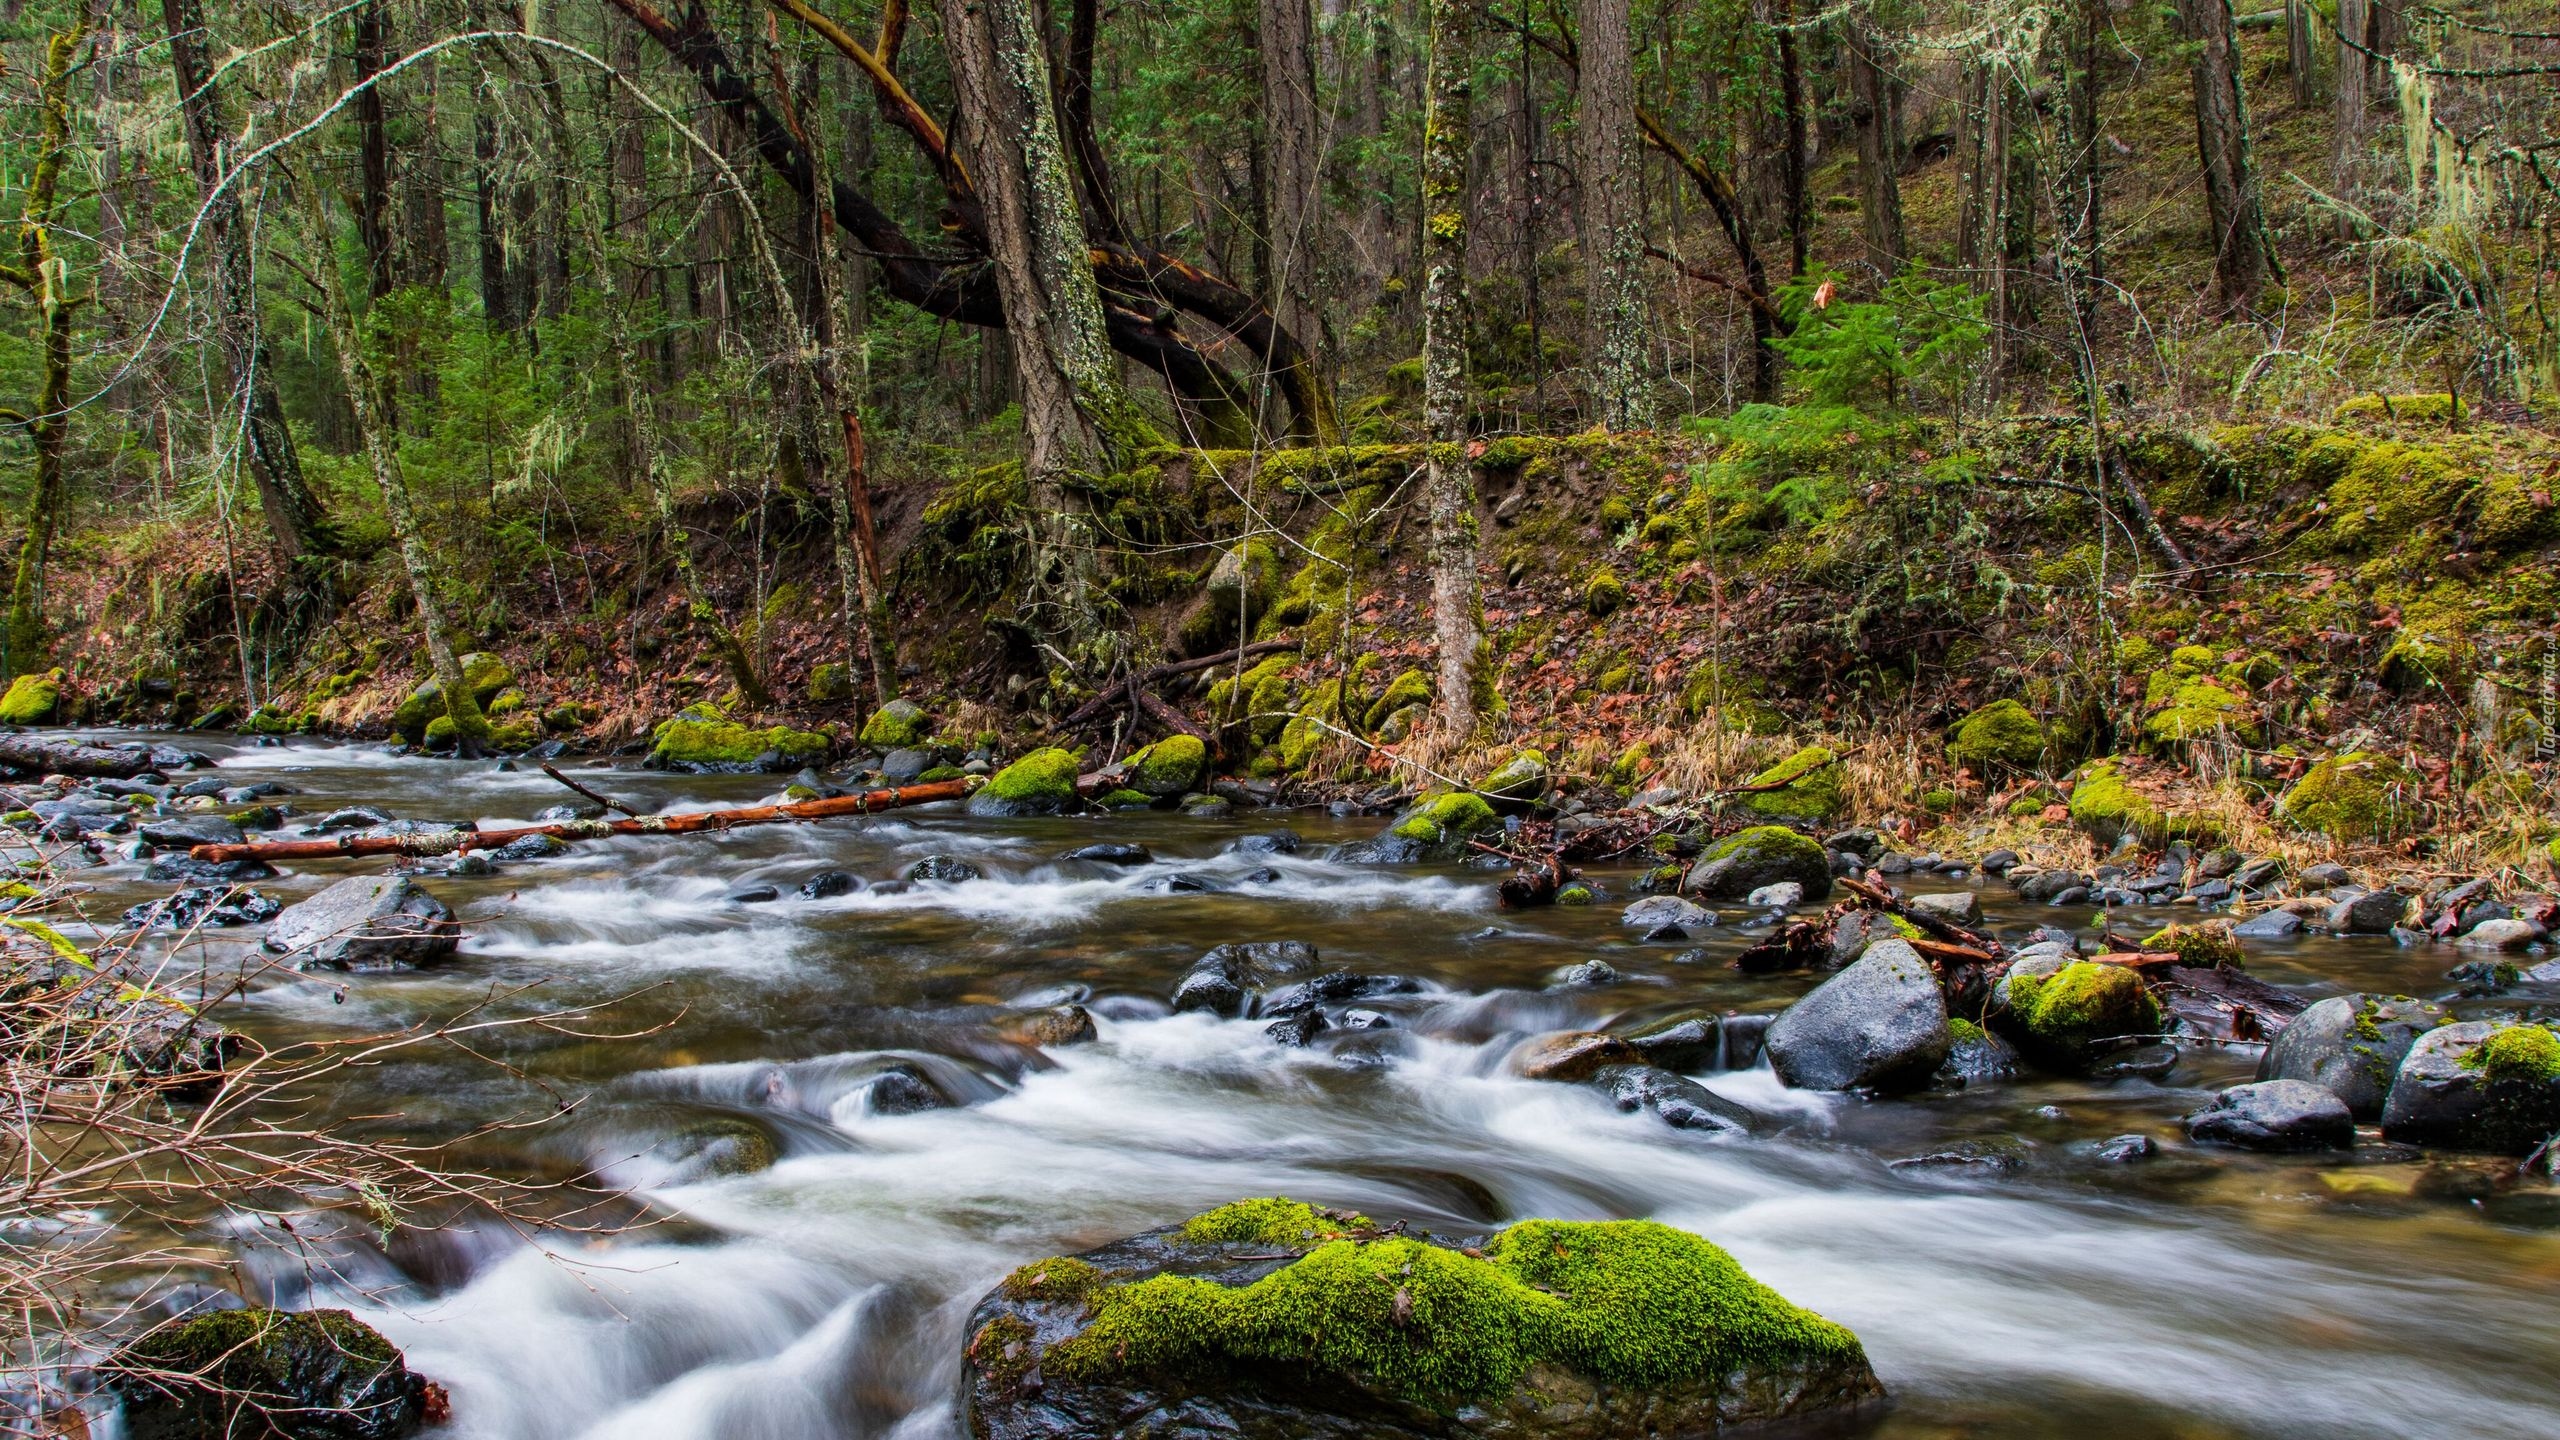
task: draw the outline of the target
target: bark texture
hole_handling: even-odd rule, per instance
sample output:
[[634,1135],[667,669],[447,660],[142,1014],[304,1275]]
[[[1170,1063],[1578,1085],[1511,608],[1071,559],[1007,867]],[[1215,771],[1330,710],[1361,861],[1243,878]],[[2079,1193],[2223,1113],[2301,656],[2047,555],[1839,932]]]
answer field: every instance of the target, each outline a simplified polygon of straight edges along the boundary
[[1856,132],[1864,243],[1868,263],[1881,279],[1889,279],[1901,270],[1908,251],[1898,168],[1903,149],[1900,82],[1894,71],[1894,57],[1884,36],[1870,25],[1854,25],[1845,37],[1851,116]]
[[2199,152],[2209,221],[2217,258],[2217,285],[2223,306],[2230,311],[2254,312],[2261,289],[2271,280],[2280,282],[2283,276],[2266,220],[2251,147],[2234,20],[2229,0],[2176,0],[2180,22],[2194,49],[2191,62]]
[[1315,80],[1313,24],[1309,0],[1260,0],[1258,33],[1264,122],[1265,229],[1271,259],[1269,303],[1286,331],[1312,350],[1321,327],[1313,300],[1319,245],[1315,227],[1322,212],[1320,183],[1323,148]]
[[1612,431],[1643,429],[1653,421],[1648,382],[1642,197],[1639,187],[1640,134],[1636,121],[1628,0],[1581,0],[1578,7],[1577,134],[1583,250],[1587,275],[1587,369],[1595,420]]
[[55,247],[62,173],[69,144],[69,81],[88,30],[85,15],[49,38],[38,88],[42,138],[21,211],[17,263],[0,269],[0,276],[27,293],[37,309],[41,376],[32,414],[8,417],[27,431],[34,451],[35,474],[15,564],[5,634],[0,636],[0,679],[39,669],[46,644],[40,609],[43,572],[65,502],[64,452],[69,424],[72,321],[89,296],[72,292],[66,263]]
[[1475,721],[1474,674],[1480,638],[1477,505],[1465,443],[1468,437],[1465,386],[1467,284],[1468,163],[1471,146],[1471,93],[1478,0],[1430,0],[1421,191],[1424,213],[1423,409],[1428,442],[1427,504],[1440,722],[1445,734],[1464,735]]

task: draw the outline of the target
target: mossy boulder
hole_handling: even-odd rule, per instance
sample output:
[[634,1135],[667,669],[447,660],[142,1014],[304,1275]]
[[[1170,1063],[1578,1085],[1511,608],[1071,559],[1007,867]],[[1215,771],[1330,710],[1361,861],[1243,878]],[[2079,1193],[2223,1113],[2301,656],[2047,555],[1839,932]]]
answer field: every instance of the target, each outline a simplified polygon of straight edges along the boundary
[[[435,717],[448,715],[441,683],[431,676],[406,697],[393,713],[392,728],[402,739],[413,745],[424,743],[428,725]],[[476,651],[457,658],[474,703],[485,712],[500,693],[514,682],[513,672],[500,657]]]
[[2139,974],[2128,967],[2076,960],[2049,974],[2014,974],[2005,982],[2007,1026],[2026,1052],[2041,1063],[2061,1069],[2078,1069],[2093,1060],[2111,1041],[2158,1035],[2164,1026],[2163,1013]]
[[1822,745],[1808,745],[1746,781],[1752,791],[1743,797],[1745,805],[1754,812],[1774,818],[1820,823],[1838,816],[1844,805],[1843,773],[1836,752]]
[[2436,1028],[2419,1038],[2401,1061],[2383,1109],[2382,1127],[2388,1141],[2523,1155],[2560,1130],[2560,1036],[2543,1025],[2468,1021]]
[[2003,699],[1971,712],[1952,728],[1948,751],[1956,761],[1984,772],[2033,769],[2041,760],[2047,743],[2045,730],[2032,711],[2017,699]]
[[1583,584],[1582,599],[1586,611],[1595,617],[1605,617],[1625,607],[1629,598],[1625,584],[1611,567],[1603,566],[1593,571]]
[[427,1417],[428,1383],[408,1369],[401,1353],[377,1332],[343,1310],[284,1312],[266,1308],[215,1311],[153,1330],[116,1353],[104,1368],[108,1385],[122,1400],[123,1433],[131,1440],[194,1440],[217,1436],[261,1437],[265,1440],[396,1440],[417,1433]]
[[1197,789],[1208,770],[1208,754],[1204,742],[1190,735],[1173,735],[1135,753],[1128,758],[1124,787],[1154,798],[1172,798]]
[[1073,752],[1053,747],[1032,751],[1001,770],[970,799],[968,808],[972,815],[999,817],[1062,813],[1076,808],[1079,803],[1077,788],[1080,761]]
[[2261,734],[2249,699],[2216,678],[2199,677],[2181,682],[2169,690],[2163,703],[2144,718],[2144,734],[2158,747],[2169,750],[2203,740],[2226,737],[2253,745]]
[[1433,697],[1431,680],[1419,669],[1409,669],[1398,674],[1364,716],[1364,727],[1374,734],[1382,728],[1386,720],[1409,706],[1420,705],[1427,706]]
[[1768,825],[1749,828],[1726,837],[1704,850],[1686,878],[1685,887],[1707,898],[1740,899],[1763,886],[1785,882],[1800,884],[1808,903],[1826,898],[1832,887],[1829,859],[1818,841],[1783,826]]
[[2184,965],[2200,968],[2244,969],[2246,962],[2245,951],[2236,937],[2232,921],[2216,919],[2193,925],[2173,923],[2160,928],[2144,939],[2141,947],[2146,951],[2175,953]]
[[1469,1249],[1415,1231],[1384,1232],[1362,1217],[1268,1199],[1240,1204],[1084,1254],[1015,1271],[970,1316],[963,1388],[964,1429],[978,1440],[1091,1440],[1134,1434],[1223,1434],[1241,1440],[1416,1440],[1420,1437],[1684,1435],[1841,1414],[1883,1396],[1854,1334],[1777,1296],[1706,1239],[1652,1222],[1522,1221]]
[[882,751],[915,746],[925,739],[931,728],[930,718],[924,710],[909,700],[898,698],[885,703],[867,719],[860,735],[860,743],[869,748]]
[[1397,852],[1378,858],[1406,859],[1446,859],[1465,854],[1467,840],[1481,833],[1499,828],[1502,822],[1491,805],[1481,795],[1462,791],[1425,794],[1391,823],[1381,840],[1399,842],[1390,848]]
[[760,729],[703,714],[709,707],[695,707],[658,725],[653,732],[653,746],[644,763],[648,768],[701,773],[784,773],[823,762],[831,745],[827,735],[779,726]]
[[2378,752],[2354,751],[2317,761],[2278,799],[2276,816],[2288,825],[2341,840],[2364,841],[2388,838],[2412,827],[2423,815],[2418,778],[2397,760]]
[[42,674],[28,673],[17,676],[0,700],[0,724],[23,726],[53,724],[61,710],[61,686],[63,672],[57,669]]
[[2138,784],[2143,772],[2137,762],[2115,757],[2091,762],[2078,773],[2070,793],[2068,810],[2073,823],[2103,844],[2112,845],[2130,835],[2143,845],[2158,846],[2180,838],[2218,841],[2220,827],[2208,817],[2178,811],[2160,796]]
[[813,666],[805,688],[806,697],[811,703],[823,705],[841,704],[852,699],[855,692],[850,667],[843,662],[829,661]]
[[1547,791],[1550,770],[1545,754],[1536,748],[1527,748],[1520,751],[1483,778],[1476,787],[1477,792],[1497,808],[1512,811],[1525,810]]

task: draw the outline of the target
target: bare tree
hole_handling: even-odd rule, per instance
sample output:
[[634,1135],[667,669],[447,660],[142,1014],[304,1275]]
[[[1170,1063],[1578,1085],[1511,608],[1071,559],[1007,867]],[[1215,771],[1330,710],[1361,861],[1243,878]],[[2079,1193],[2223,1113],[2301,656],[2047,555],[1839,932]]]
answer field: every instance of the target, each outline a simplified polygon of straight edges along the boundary
[[1471,99],[1478,0],[1428,0],[1429,31],[1421,191],[1424,211],[1423,402],[1428,454],[1427,503],[1440,723],[1445,735],[1464,736],[1475,722],[1474,681],[1480,641],[1477,504],[1465,445],[1468,435],[1466,376],[1467,248]]
[[0,264],[0,278],[24,291],[37,306],[41,376],[32,414],[0,411],[0,422],[26,429],[35,450],[35,475],[15,564],[5,631],[0,633],[0,678],[40,667],[46,644],[39,603],[44,566],[65,505],[64,449],[68,438],[73,324],[77,312],[95,296],[72,287],[68,259],[58,251],[62,172],[70,146],[69,86],[75,59],[87,39],[88,21],[83,9],[68,28],[48,38],[39,83],[42,135],[20,215],[16,264]]
[[1638,182],[1641,139],[1636,120],[1628,0],[1580,0],[1578,7],[1577,132],[1588,333],[1586,367],[1597,421],[1608,430],[1642,429],[1652,421],[1646,361],[1647,352],[1642,197]]
[[2262,287],[2271,280],[2281,284],[2283,273],[2265,215],[2252,153],[2247,109],[2230,0],[2176,0],[2181,25],[2194,47],[2191,61],[2199,153],[2217,265],[2217,283],[2222,304],[2230,311],[2253,312]]

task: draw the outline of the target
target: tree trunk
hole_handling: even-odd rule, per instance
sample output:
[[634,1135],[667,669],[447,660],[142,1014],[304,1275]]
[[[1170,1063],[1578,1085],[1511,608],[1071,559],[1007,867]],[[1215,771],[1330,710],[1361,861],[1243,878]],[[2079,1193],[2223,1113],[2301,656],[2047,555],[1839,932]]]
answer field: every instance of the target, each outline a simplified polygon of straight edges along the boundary
[[2312,6],[2309,0],[2286,0],[2285,11],[2289,73],[2294,103],[2305,110],[2316,103],[2316,64],[2312,30]]
[[[2368,19],[2367,0],[2336,0],[2336,35],[2332,130],[2331,187],[2336,198],[2351,203],[2358,172],[2369,92],[2366,56],[2356,46],[2364,43]],[[2354,239],[2355,223],[2343,212],[2336,221],[2340,239]]]
[[363,337],[335,258],[326,215],[316,184],[302,184],[303,251],[367,463],[380,495],[404,568],[434,674],[454,728],[457,751],[467,759],[481,754],[489,728],[447,635],[428,548],[413,511],[395,444],[382,422],[383,392],[370,364]]
[[2217,260],[2217,281],[2222,305],[2230,312],[2253,312],[2261,289],[2271,279],[2281,282],[2282,272],[2266,222],[2250,145],[2248,121],[2230,0],[2177,0],[2177,10],[2187,37],[2193,44],[2192,73],[2200,160]]
[[[376,302],[398,287],[398,268],[390,221],[390,170],[386,112],[380,84],[365,84],[354,102],[359,141],[360,183],[357,223],[360,242],[367,258],[368,297]],[[355,78],[360,84],[378,78],[385,64],[384,0],[366,0],[353,17],[352,59]]]
[[1052,100],[1047,49],[1029,0],[939,0],[970,176],[981,204],[1027,429],[1026,481],[1034,531],[1033,570],[1024,595],[1037,629],[1083,646],[1103,638],[1098,538],[1071,478],[1122,469],[1151,432],[1123,387],[1106,332],[1085,229]]
[[1471,467],[1463,449],[1468,435],[1465,386],[1471,85],[1478,0],[1428,0],[1428,50],[1421,186],[1424,213],[1423,406],[1427,440],[1427,502],[1441,729],[1451,738],[1467,735],[1475,723],[1474,679],[1479,647],[1478,519]]
[[[1322,327],[1313,300],[1320,240],[1315,228],[1322,214],[1321,173],[1322,147],[1314,66],[1314,30],[1309,0],[1260,0],[1258,33],[1264,127],[1262,176],[1267,208],[1263,217],[1271,269],[1266,301],[1286,331],[1314,354]],[[1262,357],[1266,372],[1274,367],[1268,355]]]
[[1869,25],[1854,25],[1844,38],[1851,93],[1851,112],[1856,131],[1864,239],[1868,263],[1882,282],[1900,272],[1908,251],[1898,176],[1902,145],[1900,83],[1893,71],[1893,57],[1881,32]]
[[1785,152],[1781,169],[1786,230],[1790,244],[1791,276],[1801,276],[1807,268],[1810,220],[1807,179],[1808,118],[1802,71],[1794,29],[1792,0],[1777,0],[1776,33]]
[[1645,429],[1652,419],[1648,380],[1642,203],[1638,188],[1641,136],[1636,124],[1628,0],[1581,0],[1578,6],[1577,137],[1582,206],[1580,216],[1587,284],[1587,370],[1595,418],[1603,428],[1614,431]]
[[333,554],[337,540],[304,476],[293,437],[277,397],[257,309],[253,234],[236,191],[221,184],[228,167],[226,139],[222,131],[220,92],[205,59],[201,0],[162,0],[172,66],[191,161],[206,207],[206,229],[217,272],[217,337],[233,377],[243,424],[243,445],[270,530],[281,552],[296,561]]
[[69,29],[48,38],[40,80],[41,140],[22,206],[17,264],[0,273],[30,296],[38,309],[41,377],[32,415],[11,417],[28,431],[35,455],[35,475],[16,559],[5,633],[0,635],[0,680],[38,669],[46,648],[40,597],[44,568],[65,504],[63,457],[69,422],[72,320],[89,298],[69,291],[66,264],[56,253],[55,240],[61,175],[69,145],[69,79],[88,30],[85,12],[78,12]]
[[2099,288],[2104,278],[2102,210],[2104,168],[2100,116],[2105,49],[2110,23],[2106,0],[2078,0],[2071,13],[2077,33],[2059,38],[2066,103],[2057,164],[2057,271],[2072,312],[2074,367],[2090,414],[2098,413],[2095,334]]

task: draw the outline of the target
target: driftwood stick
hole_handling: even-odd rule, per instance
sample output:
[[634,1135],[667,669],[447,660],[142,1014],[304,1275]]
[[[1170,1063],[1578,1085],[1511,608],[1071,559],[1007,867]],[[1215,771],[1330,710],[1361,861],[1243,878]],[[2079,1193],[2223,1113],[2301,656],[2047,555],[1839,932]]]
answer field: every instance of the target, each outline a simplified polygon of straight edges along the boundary
[[0,736],[0,762],[20,769],[93,778],[130,779],[153,767],[148,751],[103,748],[66,740],[50,740],[22,734]]
[[1146,690],[1164,680],[1234,662],[1300,649],[1298,640],[1283,638],[1249,644],[1211,655],[1162,664],[1129,673],[1104,688],[1060,722],[1063,727],[1078,726],[1100,718],[1123,699]]
[[2007,953],[1997,941],[1922,911],[1914,910],[1895,899],[1881,887],[1870,885],[1853,876],[1841,876],[1835,882],[1875,908],[1908,921],[1942,942],[1988,958],[1999,958]]
[[627,805],[609,798],[571,779],[550,763],[546,761],[540,763],[540,769],[545,775],[574,792],[602,806],[609,812],[618,812],[638,819],[640,813]]
[[1218,747],[1208,732],[1171,705],[1144,689],[1139,689],[1134,692],[1139,709],[1160,726],[1170,731],[1191,736],[1200,740],[1214,752]]
[[[751,825],[786,823],[870,814],[897,808],[965,798],[983,782],[978,776],[957,780],[875,790],[835,798],[611,821],[587,820],[488,830],[444,830],[405,835],[348,834],[325,839],[199,845],[189,852],[197,859],[216,862],[246,859],[314,859],[384,855],[433,855],[498,848],[523,837],[538,834],[565,841],[636,835],[714,832]],[[1080,794],[1099,787],[1100,776],[1085,776],[1076,783]]]

